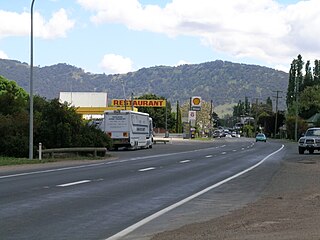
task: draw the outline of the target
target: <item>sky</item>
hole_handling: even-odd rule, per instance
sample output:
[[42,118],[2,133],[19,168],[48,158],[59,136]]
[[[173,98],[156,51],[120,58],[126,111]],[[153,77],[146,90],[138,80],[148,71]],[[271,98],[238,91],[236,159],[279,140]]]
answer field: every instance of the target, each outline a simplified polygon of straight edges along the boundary
[[[264,66],[288,72],[292,61],[300,53],[304,60],[313,61],[320,58],[320,0],[180,0],[35,0],[33,13],[34,31],[33,37],[34,41],[33,61],[35,66],[43,67],[61,63],[65,63],[84,69],[86,72],[112,74],[132,72],[144,68],[156,66],[177,66],[183,64],[196,64],[212,61],[219,60]],[[0,58],[16,60],[30,64],[30,36],[31,0],[0,0]]]

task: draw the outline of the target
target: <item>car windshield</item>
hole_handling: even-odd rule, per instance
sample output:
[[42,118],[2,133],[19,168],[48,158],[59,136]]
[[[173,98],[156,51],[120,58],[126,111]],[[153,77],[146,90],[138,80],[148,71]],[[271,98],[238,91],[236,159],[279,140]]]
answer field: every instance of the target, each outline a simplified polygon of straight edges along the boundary
[[306,132],[306,136],[319,136],[320,138],[320,129],[310,129]]
[[257,137],[264,137],[266,135],[262,134],[258,134]]

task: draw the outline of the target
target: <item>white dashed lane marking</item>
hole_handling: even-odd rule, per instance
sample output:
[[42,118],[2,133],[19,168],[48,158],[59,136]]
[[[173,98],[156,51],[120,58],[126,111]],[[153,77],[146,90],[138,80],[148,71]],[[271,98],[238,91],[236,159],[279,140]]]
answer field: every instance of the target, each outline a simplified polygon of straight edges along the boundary
[[153,170],[157,168],[154,167],[150,167],[146,168],[140,169],[137,171],[142,172]]
[[66,187],[80,184],[87,183],[91,182],[91,180],[84,180],[80,181],[68,183],[57,185],[57,187]]
[[192,160],[183,160],[178,163],[187,163],[191,161]]

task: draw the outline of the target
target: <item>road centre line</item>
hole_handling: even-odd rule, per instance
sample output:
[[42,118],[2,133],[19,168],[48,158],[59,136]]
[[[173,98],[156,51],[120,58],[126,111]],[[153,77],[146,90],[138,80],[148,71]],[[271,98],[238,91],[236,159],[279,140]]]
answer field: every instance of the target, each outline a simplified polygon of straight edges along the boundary
[[211,155],[208,155],[204,157],[208,158],[211,158],[213,156]]
[[219,182],[200,191],[184,199],[165,208],[147,217],[132,225],[112,236],[104,240],[118,240],[132,232],[138,228],[157,218],[174,209],[192,200],[197,197],[202,195],[209,191],[222,185],[254,169],[260,165],[264,162],[270,157],[276,154],[281,151],[284,147],[284,145],[282,145],[279,149],[273,152],[265,157],[257,163],[254,165],[238,173]]
[[137,171],[142,172],[153,170],[157,169],[154,167],[150,167],[148,168],[140,169]]
[[58,187],[66,187],[70,186],[77,185],[85,183],[88,183],[92,181],[90,180],[84,180],[80,181],[74,182],[64,184],[56,185]]
[[[208,148],[198,149],[182,152],[170,153],[165,154],[161,154],[149,156],[139,157],[126,159],[120,160],[116,160],[108,162],[96,163],[83,165],[58,168],[53,169],[43,170],[28,172],[19,173],[15,174],[7,175],[0,176],[0,179],[10,178],[23,176],[39,174],[55,172],[62,171],[85,168],[97,166],[109,165],[114,164],[127,162],[132,161],[141,160],[151,158],[155,158],[160,157],[177,155],[184,154],[192,152],[196,152],[203,151],[210,149],[219,148],[217,147],[212,147]],[[226,145],[222,145],[222,147],[224,146]]]

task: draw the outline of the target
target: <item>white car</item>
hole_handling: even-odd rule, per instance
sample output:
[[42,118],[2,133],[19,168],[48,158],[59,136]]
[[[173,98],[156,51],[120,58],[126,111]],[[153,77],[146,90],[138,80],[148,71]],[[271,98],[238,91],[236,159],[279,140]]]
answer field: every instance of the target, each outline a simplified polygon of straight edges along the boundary
[[314,150],[320,150],[320,128],[309,128],[303,136],[299,139],[298,144],[298,148],[299,154],[304,154],[305,150],[308,150],[310,154],[314,154]]

